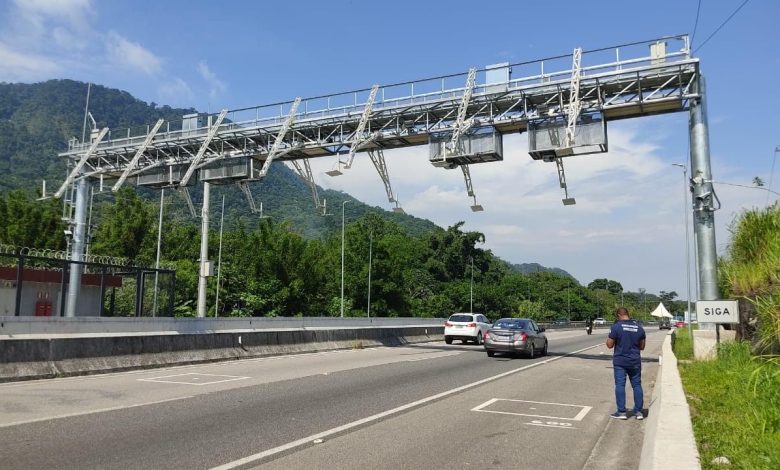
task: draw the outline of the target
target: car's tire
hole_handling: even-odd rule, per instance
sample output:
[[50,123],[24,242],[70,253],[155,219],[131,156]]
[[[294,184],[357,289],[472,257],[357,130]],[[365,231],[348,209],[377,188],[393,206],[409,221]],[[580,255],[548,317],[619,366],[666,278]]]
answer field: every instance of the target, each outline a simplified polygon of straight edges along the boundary
[[490,350],[487,350],[486,353],[488,357],[493,357],[495,356],[495,352]]
[[445,336],[445,343],[448,344],[452,344],[453,340],[451,337],[447,336]]
[[545,341],[543,351],[542,349],[541,356],[546,356],[548,352],[548,343],[549,342]]
[[476,338],[475,341],[476,345],[482,345],[483,343],[483,335],[480,333],[478,333]]
[[528,352],[528,357],[531,359],[535,358],[535,348],[533,343],[531,343],[530,348]]

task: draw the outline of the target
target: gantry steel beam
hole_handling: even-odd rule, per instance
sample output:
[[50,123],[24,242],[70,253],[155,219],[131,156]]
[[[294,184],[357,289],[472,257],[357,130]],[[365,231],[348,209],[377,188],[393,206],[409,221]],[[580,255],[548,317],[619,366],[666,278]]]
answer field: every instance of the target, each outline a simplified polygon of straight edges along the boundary
[[103,128],[98,135],[90,145],[86,152],[80,156],[76,164],[65,180],[57,191],[54,196],[59,199],[69,186],[80,174],[85,165],[96,150],[103,139],[107,134],[109,130],[108,128]]
[[132,160],[131,160],[118,180],[112,188],[113,193],[114,192],[118,191],[129,175],[136,167],[137,163],[165,121],[164,119],[160,119],[153,127],[137,150]]
[[375,99],[380,85],[374,85],[370,92],[362,115],[354,134],[354,136],[350,144],[349,156],[344,166],[347,169],[351,168],[354,158],[356,152],[376,138],[376,135],[369,134],[367,137],[363,134],[372,112]]
[[324,214],[324,206],[320,200],[316,183],[308,159],[304,159],[302,160],[294,160],[290,162],[298,176],[309,186],[315,207],[316,210],[323,210]]
[[369,157],[377,171],[383,183],[389,202],[395,204],[394,211],[401,208],[393,191],[383,151],[380,148],[375,150],[369,150],[368,153]]
[[185,187],[189,181],[189,180],[205,155],[207,149],[208,149],[211,142],[219,130],[219,127],[227,114],[227,110],[223,110],[218,116],[215,122],[211,126],[208,131],[205,138],[200,142],[200,146],[198,152],[192,159],[187,170],[180,183],[180,187]]

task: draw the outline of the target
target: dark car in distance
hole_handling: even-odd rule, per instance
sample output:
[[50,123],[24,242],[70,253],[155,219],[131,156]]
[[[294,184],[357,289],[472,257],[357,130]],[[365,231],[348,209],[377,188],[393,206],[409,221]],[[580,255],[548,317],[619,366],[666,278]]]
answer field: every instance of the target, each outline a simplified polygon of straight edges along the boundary
[[548,343],[543,327],[539,327],[533,320],[525,318],[502,318],[494,323],[483,338],[483,344],[488,356],[492,357],[498,352],[513,354],[522,353],[532,358],[538,354],[547,355]]

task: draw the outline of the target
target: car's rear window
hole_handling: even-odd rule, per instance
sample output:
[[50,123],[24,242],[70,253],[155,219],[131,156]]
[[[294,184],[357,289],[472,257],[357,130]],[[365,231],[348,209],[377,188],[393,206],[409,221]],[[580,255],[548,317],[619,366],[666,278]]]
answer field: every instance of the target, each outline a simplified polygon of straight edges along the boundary
[[449,321],[454,322],[473,322],[473,316],[471,315],[462,314],[460,315],[457,314],[455,315],[450,316]]
[[524,320],[499,320],[494,324],[493,328],[506,329],[528,329],[528,322]]

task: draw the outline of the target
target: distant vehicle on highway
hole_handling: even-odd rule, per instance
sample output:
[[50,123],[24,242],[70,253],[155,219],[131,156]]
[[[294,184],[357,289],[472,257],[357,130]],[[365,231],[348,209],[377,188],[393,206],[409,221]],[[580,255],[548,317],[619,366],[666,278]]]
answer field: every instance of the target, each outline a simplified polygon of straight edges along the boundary
[[683,328],[686,326],[686,322],[681,320],[679,320],[675,322],[675,327],[678,328]]
[[545,333],[545,328],[538,326],[532,319],[514,318],[501,318],[489,329],[484,338],[484,347],[488,356],[493,357],[497,351],[513,354],[522,353],[531,358],[535,357],[538,352],[542,355],[547,355],[548,343]]
[[606,321],[604,318],[600,317],[594,319],[594,325],[606,325]]
[[557,325],[563,326],[568,325],[571,323],[569,319],[567,318],[560,318],[556,320],[555,320],[554,324]]
[[662,329],[671,330],[672,326],[672,321],[668,318],[662,318],[659,323],[659,329]]
[[479,345],[482,344],[484,335],[489,329],[491,325],[489,321],[484,315],[477,313],[457,313],[450,316],[445,323],[444,336],[446,344],[452,344],[452,341],[456,339],[461,340],[464,344],[468,341],[472,341]]

